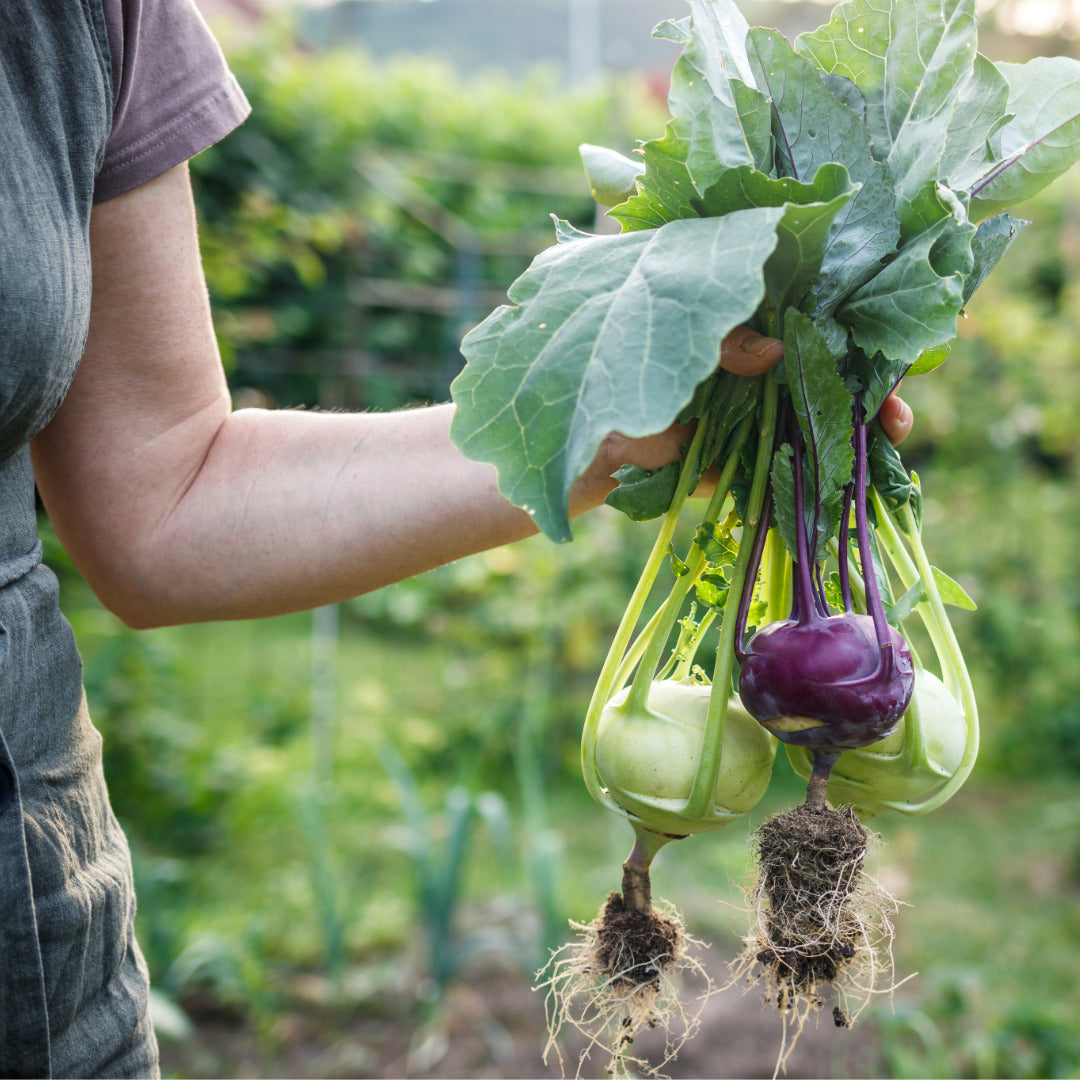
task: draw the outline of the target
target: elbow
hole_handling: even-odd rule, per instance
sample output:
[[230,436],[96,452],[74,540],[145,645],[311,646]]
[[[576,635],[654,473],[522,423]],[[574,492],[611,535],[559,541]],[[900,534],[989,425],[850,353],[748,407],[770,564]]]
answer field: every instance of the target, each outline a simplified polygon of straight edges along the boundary
[[134,630],[148,630],[195,621],[192,609],[193,586],[190,573],[162,558],[160,544],[131,542],[129,537],[112,535],[107,543],[91,542],[84,530],[79,543],[66,546],[72,562],[101,605],[127,627]]
[[177,625],[184,620],[176,618],[171,618],[164,612],[148,606],[127,604],[117,604],[105,603],[106,608],[124,624],[127,628],[138,631],[157,629],[167,626]]
[[149,630],[178,624],[184,621],[158,593],[127,575],[82,571],[85,580],[102,606],[128,628],[134,630]]

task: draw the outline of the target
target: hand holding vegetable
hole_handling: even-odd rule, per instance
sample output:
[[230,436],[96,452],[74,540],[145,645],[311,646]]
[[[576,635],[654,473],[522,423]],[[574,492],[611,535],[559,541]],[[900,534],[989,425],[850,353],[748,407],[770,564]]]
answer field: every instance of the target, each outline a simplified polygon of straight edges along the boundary
[[[678,461],[682,450],[692,439],[695,422],[674,423],[659,434],[632,439],[617,432],[609,432],[601,443],[594,461],[578,481],[570,496],[571,516],[575,516],[589,499],[589,494],[601,490],[604,498],[618,485],[609,479],[623,466],[633,466],[646,470],[657,470]],[[720,368],[733,374],[745,377],[758,376],[774,368],[782,359],[783,345],[778,339],[763,336],[746,326],[739,326],[728,334],[721,343]],[[893,392],[884,402],[877,417],[893,445],[901,443],[911,431],[914,419],[910,407]],[[717,477],[712,473],[704,477],[694,494],[708,496]]]

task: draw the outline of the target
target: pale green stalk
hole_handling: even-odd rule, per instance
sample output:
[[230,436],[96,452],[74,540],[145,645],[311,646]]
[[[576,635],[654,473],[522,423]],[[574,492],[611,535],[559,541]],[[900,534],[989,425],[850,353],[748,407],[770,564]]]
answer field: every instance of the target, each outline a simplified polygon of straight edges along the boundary
[[[977,703],[967,667],[947,614],[921,539],[921,533],[910,503],[905,503],[895,515],[891,513],[875,490],[870,488],[878,517],[878,534],[907,588],[920,580],[928,598],[917,607],[930,635],[941,664],[944,683],[959,699],[964,711],[966,730],[965,750],[957,771],[943,787],[931,797],[915,805],[887,803],[882,804],[907,813],[927,813],[942,805],[963,785],[973,768],[979,750],[979,728]],[[905,547],[899,530],[908,543]]]
[[765,622],[769,623],[785,620],[791,608],[791,558],[777,530],[772,529],[766,540],[765,569],[767,589],[766,594],[767,605]]
[[682,468],[676,490],[644,568],[625,610],[602,667],[587,710],[582,737],[581,755],[583,775],[587,789],[594,800],[617,812],[623,812],[603,790],[597,779],[594,764],[597,732],[600,715],[613,694],[623,658],[657,575],[666,558],[682,507],[698,477],[698,464],[706,427],[705,423],[699,423]]
[[[688,594],[707,567],[706,554],[695,540],[686,560],[686,570],[677,580],[660,610],[660,618],[652,631],[633,682],[630,693],[630,708],[644,710],[647,706],[648,691],[667,644],[668,637]],[[727,496],[727,489],[733,477],[738,455],[737,450],[731,454],[702,520],[703,525],[716,523]]]
[[732,570],[727,603],[724,609],[712,679],[712,686],[705,724],[702,748],[693,785],[681,814],[689,820],[704,820],[712,814],[714,792],[719,769],[724,727],[734,665],[734,649],[740,597],[746,584],[750,558],[766,495],[769,470],[771,465],[778,407],[778,388],[775,380],[771,374],[766,375],[755,465],[745,521],[740,539],[738,556]]

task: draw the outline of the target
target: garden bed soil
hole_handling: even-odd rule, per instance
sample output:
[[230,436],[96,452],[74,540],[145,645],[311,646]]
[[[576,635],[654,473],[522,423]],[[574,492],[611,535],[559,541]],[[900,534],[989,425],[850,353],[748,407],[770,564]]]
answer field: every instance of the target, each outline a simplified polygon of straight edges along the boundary
[[[293,976],[280,1009],[263,1022],[194,998],[183,1003],[193,1028],[182,1039],[161,1035],[162,1074],[191,1077],[396,1078],[540,1078],[561,1076],[554,1054],[542,1061],[546,1035],[543,996],[533,990],[530,977],[502,962],[475,964],[448,990],[443,1002],[426,1020],[403,984],[416,985],[403,961],[398,967],[399,979],[385,969],[380,990],[350,1004],[350,975],[336,988],[321,975]],[[781,1038],[781,1019],[775,1007],[764,1007],[759,995],[730,988],[707,1001],[700,1029],[664,1073],[673,1078],[772,1078]],[[872,1025],[861,1024],[852,1031],[837,1030],[827,1010],[807,1026],[786,1064],[787,1079],[874,1076],[876,1059]],[[716,983],[728,980],[728,964],[708,951],[705,960]],[[571,1042],[562,1048],[568,1075],[575,1072],[580,1045]],[[603,1058],[595,1053],[580,1073],[584,1077],[603,1077]],[[636,1050],[649,1057],[651,1032],[638,1039]]]

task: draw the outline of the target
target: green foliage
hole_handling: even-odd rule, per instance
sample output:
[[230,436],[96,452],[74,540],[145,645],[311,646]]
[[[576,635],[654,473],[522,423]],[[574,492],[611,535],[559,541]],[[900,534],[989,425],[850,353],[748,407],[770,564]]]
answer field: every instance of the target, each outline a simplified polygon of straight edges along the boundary
[[476,818],[482,818],[495,838],[500,859],[509,858],[512,846],[509,818],[504,800],[493,790],[475,793],[459,783],[447,790],[441,819],[446,836],[439,836],[436,816],[427,812],[417,778],[391,743],[384,745],[380,757],[397,790],[405,823],[400,842],[413,866],[413,890],[416,913],[424,931],[427,975],[433,982],[436,995],[441,996],[458,973],[464,960],[473,952],[494,947],[492,933],[460,938],[456,923],[462,899],[464,878]]
[[960,582],[979,605],[979,611],[955,620],[984,706],[987,766],[1015,775],[1067,771],[1076,774],[1078,765],[1072,742],[1080,683],[1074,660],[1080,645],[1080,591],[1075,554],[1080,547],[1080,436],[1075,421],[1080,405],[1076,344],[1080,336],[1080,272],[1075,243],[1080,176],[1075,172],[1027,208],[1034,223],[970,303],[949,361],[929,376],[905,382],[903,393],[915,410],[916,424],[903,452],[923,480],[934,560],[957,570]]
[[[709,398],[695,389],[714,379],[722,337],[743,321],[779,338],[792,311],[814,318],[829,363],[858,388],[865,415],[872,417],[897,380],[928,351],[936,355],[955,335],[960,310],[1020,228],[1011,218],[979,234],[975,220],[1038,192],[1080,157],[1080,63],[1066,58],[998,68],[977,53],[976,0],[850,0],[837,6],[829,23],[789,44],[780,33],[750,29],[733,0],[691,0],[690,20],[661,27],[661,35],[684,44],[673,69],[664,136],[643,145],[644,169],[627,201],[611,211],[625,231],[617,238],[564,229],[510,289],[511,306],[501,306],[461,342],[468,364],[454,384],[456,444],[470,456],[496,466],[501,491],[555,540],[569,539],[568,494],[610,430],[644,436],[662,431],[691,405]],[[849,440],[854,422],[844,394],[821,420]],[[612,162],[590,147],[585,157],[595,190],[612,188],[603,172]],[[1058,87],[1042,111],[1034,102],[1053,71]],[[790,491],[777,488],[778,512],[791,521]],[[713,419],[700,407],[692,413],[708,426]]]

